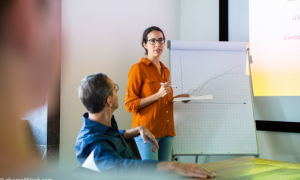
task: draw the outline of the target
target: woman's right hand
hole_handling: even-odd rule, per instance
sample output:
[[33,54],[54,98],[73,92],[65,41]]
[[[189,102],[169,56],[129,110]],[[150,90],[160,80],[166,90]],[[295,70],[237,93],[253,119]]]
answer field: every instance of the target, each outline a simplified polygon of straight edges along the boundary
[[163,85],[162,85],[158,92],[156,94],[159,100],[160,99],[164,97],[170,93],[171,92],[171,88],[169,87],[170,83],[168,82],[167,82]]

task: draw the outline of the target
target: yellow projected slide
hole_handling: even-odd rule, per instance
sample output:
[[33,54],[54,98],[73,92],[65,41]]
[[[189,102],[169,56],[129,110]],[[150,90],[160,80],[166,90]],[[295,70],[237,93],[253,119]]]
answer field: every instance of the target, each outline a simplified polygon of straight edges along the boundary
[[249,0],[249,14],[250,36],[250,53],[253,59],[253,63],[251,67],[253,86],[255,96],[300,96],[300,0]]

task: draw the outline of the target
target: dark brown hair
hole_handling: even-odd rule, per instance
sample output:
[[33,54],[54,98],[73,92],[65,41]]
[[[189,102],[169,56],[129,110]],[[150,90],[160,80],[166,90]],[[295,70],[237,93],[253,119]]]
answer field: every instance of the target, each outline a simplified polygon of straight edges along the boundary
[[148,40],[148,34],[153,31],[160,31],[163,35],[164,40],[165,38],[163,31],[158,27],[156,26],[152,26],[146,29],[145,30],[143,34],[142,42],[142,46],[145,50],[146,51],[145,55],[148,55],[148,50],[145,48],[143,43],[147,44]]

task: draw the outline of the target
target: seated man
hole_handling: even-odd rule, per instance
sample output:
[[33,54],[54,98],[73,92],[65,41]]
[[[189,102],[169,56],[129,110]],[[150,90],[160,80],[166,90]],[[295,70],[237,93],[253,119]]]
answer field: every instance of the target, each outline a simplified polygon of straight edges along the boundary
[[141,135],[146,144],[148,139],[153,145],[153,151],[159,148],[156,139],[146,128],[142,126],[126,130],[119,130],[113,114],[118,107],[118,97],[117,93],[120,88],[109,78],[105,74],[99,73],[90,75],[83,79],[79,88],[79,97],[82,103],[86,108],[88,112],[83,115],[83,125],[77,137],[77,140],[75,146],[77,159],[81,166],[93,150],[94,152],[94,158],[96,165],[101,172],[111,172],[115,174],[134,173],[136,174],[147,171],[149,173],[157,171],[160,172],[174,172],[180,175],[201,178],[214,177],[214,174],[204,169],[197,164],[187,164],[175,162],[161,162],[150,160],[137,160],[124,139],[130,139],[135,137]]

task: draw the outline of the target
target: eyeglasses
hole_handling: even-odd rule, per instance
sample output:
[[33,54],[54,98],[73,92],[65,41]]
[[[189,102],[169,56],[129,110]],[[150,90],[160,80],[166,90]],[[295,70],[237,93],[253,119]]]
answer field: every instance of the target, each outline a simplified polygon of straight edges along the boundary
[[107,99],[111,93],[115,90],[119,91],[117,90],[119,90],[119,87],[116,83],[114,89],[110,91],[110,92],[105,99]]
[[160,39],[155,40],[157,39],[152,39],[148,40],[151,45],[156,45],[156,41],[157,42],[160,44],[164,44],[165,42],[165,38],[158,38]]
[[119,90],[119,86],[116,84],[115,83],[115,87],[112,91],[111,90],[109,94],[110,94],[115,90],[119,91],[117,90]]

